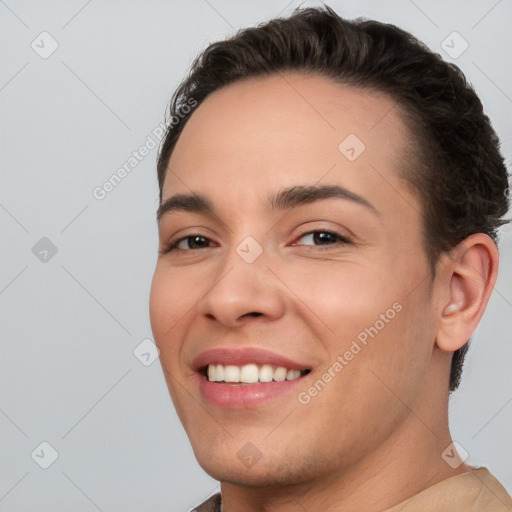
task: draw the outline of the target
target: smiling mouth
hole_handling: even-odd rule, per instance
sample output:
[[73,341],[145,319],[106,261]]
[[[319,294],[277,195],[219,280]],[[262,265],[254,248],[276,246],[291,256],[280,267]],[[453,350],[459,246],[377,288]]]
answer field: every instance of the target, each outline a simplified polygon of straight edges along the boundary
[[248,386],[252,384],[261,383],[282,382],[288,380],[295,380],[310,373],[311,369],[307,368],[302,370],[294,369],[289,369],[283,366],[278,366],[267,364],[262,365],[250,363],[251,364],[238,365],[210,364],[202,368],[201,374],[210,382],[234,386]]

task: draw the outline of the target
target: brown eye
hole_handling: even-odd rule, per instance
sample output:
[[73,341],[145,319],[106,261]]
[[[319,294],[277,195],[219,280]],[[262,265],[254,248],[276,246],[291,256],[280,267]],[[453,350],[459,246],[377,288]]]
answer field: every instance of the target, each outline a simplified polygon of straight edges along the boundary
[[310,246],[321,245],[331,245],[340,243],[345,244],[350,242],[349,240],[339,234],[327,231],[312,231],[302,235],[299,240],[302,239],[308,241],[298,245],[306,245]]
[[[183,241],[187,249],[193,249],[207,247],[210,240],[205,237],[197,235],[192,235],[194,236],[189,236],[184,238],[179,241],[180,245]],[[184,248],[182,247],[177,246],[182,249]]]
[[176,250],[186,251],[196,249],[200,249],[209,247],[211,240],[208,238],[201,235],[191,235],[181,238],[170,244],[168,248],[163,252],[167,253]]

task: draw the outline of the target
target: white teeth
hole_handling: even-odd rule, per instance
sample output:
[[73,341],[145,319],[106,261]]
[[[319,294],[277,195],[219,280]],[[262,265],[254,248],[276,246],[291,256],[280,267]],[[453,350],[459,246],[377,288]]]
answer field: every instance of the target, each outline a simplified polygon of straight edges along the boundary
[[216,381],[224,381],[225,375],[224,366],[219,364],[220,365],[216,365],[215,376],[216,377]]
[[287,369],[283,367],[279,367],[274,371],[273,380],[278,381],[282,381],[286,380],[287,370]]
[[257,365],[253,364],[249,364],[243,366],[240,371],[240,382],[247,383],[254,383],[258,381],[259,375],[259,371]]
[[264,365],[260,368],[259,373],[259,381],[262,382],[271,382],[273,377],[273,369],[271,365]]
[[224,369],[224,381],[227,382],[240,382],[240,368],[237,366],[227,365]]
[[249,364],[241,366],[216,364],[210,364],[207,369],[207,376],[209,381],[214,382],[218,382],[241,383],[250,384],[258,382],[269,382],[274,381],[281,382],[287,380],[293,380],[298,378],[302,375],[300,370],[289,370],[284,367],[272,367],[272,365],[266,364],[259,367],[255,364]]
[[224,381],[224,366],[222,365],[209,365],[207,369],[208,380],[215,382],[220,381]]
[[292,380],[297,378],[300,377],[300,370],[288,370],[286,376],[286,380]]

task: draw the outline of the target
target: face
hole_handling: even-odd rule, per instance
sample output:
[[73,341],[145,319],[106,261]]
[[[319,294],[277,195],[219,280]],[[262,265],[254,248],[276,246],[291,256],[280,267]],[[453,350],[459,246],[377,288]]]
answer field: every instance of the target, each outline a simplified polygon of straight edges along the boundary
[[171,397],[200,465],[217,480],[252,485],[270,485],[277,482],[301,482],[333,475],[358,461],[369,459],[382,444],[407,427],[409,409],[427,390],[435,341],[434,320],[427,260],[421,244],[421,204],[400,177],[410,138],[393,102],[387,96],[338,84],[324,77],[291,73],[281,76],[252,79],[225,87],[210,95],[190,117],[171,157],[163,189],[163,203],[168,202],[159,224],[160,250],[151,289],[150,304],[151,325]]

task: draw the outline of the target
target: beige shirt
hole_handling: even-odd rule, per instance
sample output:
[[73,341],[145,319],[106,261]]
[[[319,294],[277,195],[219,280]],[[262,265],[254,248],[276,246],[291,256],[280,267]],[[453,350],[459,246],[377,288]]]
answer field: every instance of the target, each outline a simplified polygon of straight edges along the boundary
[[[506,490],[492,474],[485,468],[478,468],[457,476],[444,480],[422,491],[414,496],[382,512],[512,512],[512,500]],[[221,496],[219,492],[194,509],[193,512],[222,512]]]

